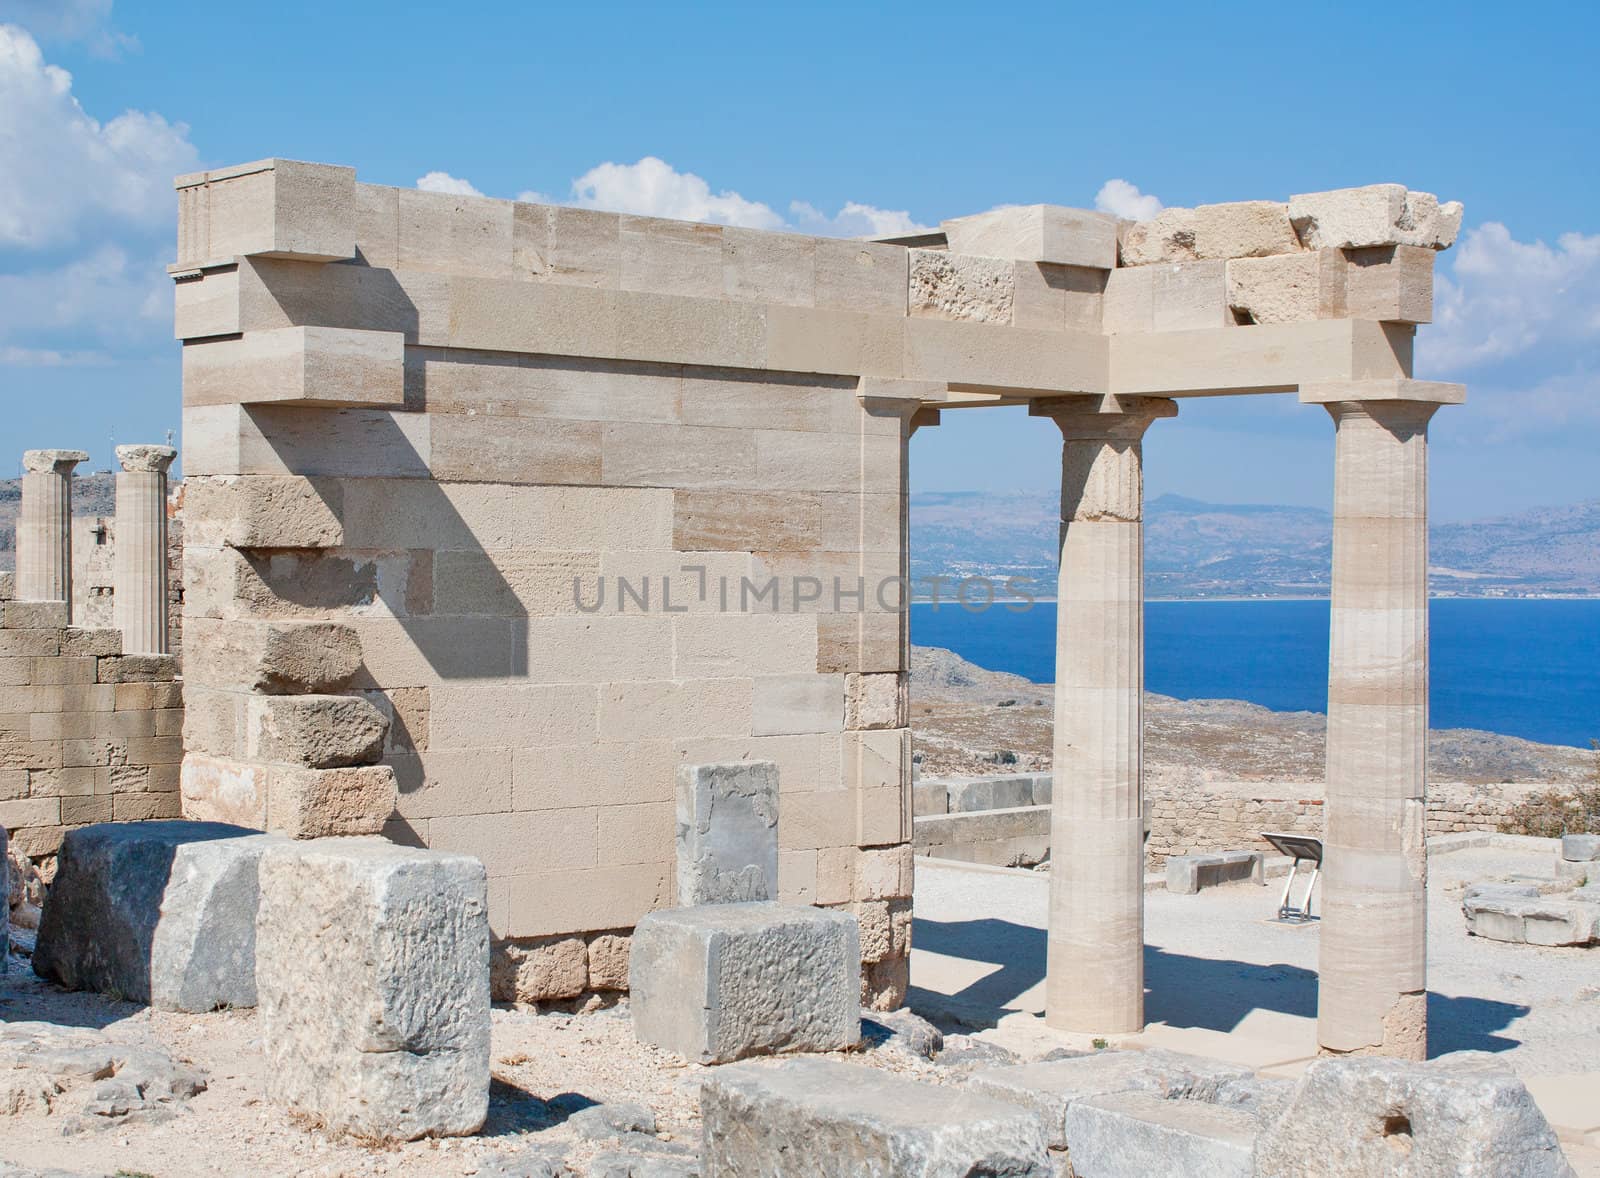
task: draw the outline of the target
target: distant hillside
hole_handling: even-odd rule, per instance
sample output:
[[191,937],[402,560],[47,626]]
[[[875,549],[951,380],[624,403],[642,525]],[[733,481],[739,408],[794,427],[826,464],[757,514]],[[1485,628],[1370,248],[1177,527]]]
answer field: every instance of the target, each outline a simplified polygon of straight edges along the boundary
[[[1165,494],[1146,503],[1146,580],[1151,597],[1226,596],[1325,596],[1328,591],[1331,550],[1331,516],[1320,509],[1263,505],[1221,505]],[[1541,509],[1498,519],[1434,526],[1430,536],[1433,592],[1474,596],[1600,593],[1600,499],[1566,507]],[[1030,576],[1046,587],[1054,584],[1059,514],[1057,497],[1041,493],[934,492],[913,494],[910,507],[912,579],[934,576]]]

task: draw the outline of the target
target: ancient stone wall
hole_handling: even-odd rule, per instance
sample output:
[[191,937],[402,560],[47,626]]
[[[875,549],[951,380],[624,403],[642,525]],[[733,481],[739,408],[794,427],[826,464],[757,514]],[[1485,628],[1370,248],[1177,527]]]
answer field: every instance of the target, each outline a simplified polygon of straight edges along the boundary
[[[75,623],[86,628],[109,628],[114,625],[116,525],[115,515],[74,516],[72,525],[73,599],[72,616]],[[182,488],[180,483],[174,489],[169,508],[168,537],[168,639],[171,653],[180,653],[182,648]]]
[[118,630],[68,626],[65,602],[15,601],[10,573],[0,578],[0,785],[0,825],[9,829],[12,849],[31,858],[54,854],[66,829],[90,823],[178,817],[183,709],[175,657],[168,655],[124,655]]

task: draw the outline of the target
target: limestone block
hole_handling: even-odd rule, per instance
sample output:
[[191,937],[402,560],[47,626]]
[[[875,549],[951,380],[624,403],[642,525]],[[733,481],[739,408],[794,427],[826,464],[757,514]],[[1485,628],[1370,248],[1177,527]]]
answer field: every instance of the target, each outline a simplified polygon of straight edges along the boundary
[[394,770],[386,764],[323,769],[273,766],[269,769],[264,825],[271,831],[296,839],[378,834],[395,811],[398,788]]
[[186,478],[184,521],[186,545],[205,548],[282,549],[338,547],[345,541],[341,517],[341,488],[335,481],[291,476]]
[[767,736],[838,731],[841,723],[843,691],[843,676],[837,675],[803,674],[759,677],[753,680],[752,697],[752,734],[758,736]]
[[1054,1173],[1038,1118],[1013,1105],[953,1087],[911,1080],[876,1068],[828,1060],[800,1059],[765,1067],[746,1065],[719,1069],[701,1086],[705,1178],[735,1178],[753,1173],[778,1178],[959,1178],[983,1173],[1018,1178],[1047,1178]]
[[1228,306],[1237,320],[1252,324],[1271,324],[1343,317],[1346,312],[1346,260],[1339,251],[1323,250],[1230,260],[1226,264]]
[[1154,310],[1155,270],[1147,266],[1128,265],[1114,270],[1107,275],[1102,312],[1103,330],[1108,334],[1153,332]]
[[355,257],[355,169],[280,159],[269,159],[248,164],[178,177],[179,211],[178,266],[188,268],[245,254],[319,262]]
[[1036,774],[1034,776],[1033,805],[1051,805],[1053,798],[1053,774]]
[[1221,853],[1170,856],[1165,862],[1167,890],[1173,894],[1192,895],[1203,889],[1225,883],[1264,878],[1264,856],[1261,852],[1237,851]]
[[1528,895],[1526,889],[1493,885],[1474,885],[1463,896],[1463,912],[1469,934],[1504,942],[1550,946],[1582,946],[1600,939],[1600,904],[1553,896]]
[[1108,270],[1116,265],[1117,219],[1109,214],[1051,205],[1014,206],[942,222],[951,253],[1039,263],[1051,263]]
[[684,906],[773,899],[777,894],[779,780],[777,765],[770,761],[740,761],[717,764],[685,764],[678,767],[676,782],[677,837],[677,882],[679,903]]
[[1264,256],[1296,252],[1302,248],[1290,222],[1287,207],[1281,202],[1247,201],[1199,206],[1193,210],[1192,220],[1195,256],[1201,259],[1227,259]]
[[397,269],[420,270],[486,278],[510,278],[513,274],[513,202],[477,196],[429,192],[413,189],[400,189],[397,195]]
[[1561,841],[1561,856],[1562,861],[1579,863],[1600,861],[1600,834],[1564,834]]
[[197,339],[213,336],[236,334],[242,331],[240,309],[240,281],[237,265],[230,265],[223,268],[177,277],[174,287],[175,308],[174,321],[174,337],[180,340]]
[[1288,215],[1302,243],[1310,249],[1332,248],[1355,249],[1380,246],[1405,245],[1444,250],[1454,243],[1460,227],[1463,210],[1459,202],[1440,203],[1433,194],[1408,191],[1400,184],[1382,184],[1291,196]]
[[255,1006],[255,922],[258,865],[263,854],[284,840],[240,827],[215,823],[175,821],[95,825],[69,831],[63,840],[48,903],[44,907],[33,964],[36,972],[69,988],[95,990],[162,1009],[203,1012],[226,1006]]
[[956,813],[1034,806],[1032,776],[1016,775],[972,778],[953,781],[948,785],[949,801],[949,812]]
[[722,243],[723,293],[732,298],[791,305],[812,306],[815,300],[815,238],[760,230],[724,227],[721,232]]
[[589,938],[588,945],[588,972],[590,988],[601,991],[625,991],[628,987],[628,976],[631,942],[630,935],[622,933],[600,933]]
[[1066,1135],[1074,1173],[1089,1178],[1148,1178],[1153,1175],[1205,1176],[1209,1178],[1251,1178],[1255,1173],[1252,1156],[1258,1121],[1248,1111],[1198,1100],[1168,1099],[1147,1093],[1127,1092],[1076,1100],[1066,1112]]
[[820,238],[814,244],[815,276],[815,305],[820,308],[896,317],[905,316],[907,303],[908,251],[902,247],[878,243]]
[[1232,326],[1234,321],[1227,304],[1226,263],[1220,259],[1162,265],[1152,270],[1151,329],[1158,332],[1210,329]]
[[1015,283],[1013,263],[1000,259],[927,250],[910,250],[909,313],[913,316],[1003,324],[1012,323]]
[[476,1133],[486,1119],[490,1076],[490,1017],[488,895],[484,867],[471,857],[398,847],[379,839],[329,839],[275,846],[261,858],[261,902],[257,919],[257,978],[267,1097],[324,1121],[331,1129],[383,1140]]
[[313,768],[332,768],[370,763],[380,756],[388,725],[387,717],[368,700],[355,696],[309,694],[293,696],[257,697],[249,700],[246,717],[246,754],[249,759],[297,764]]
[[1348,313],[1352,317],[1402,323],[1427,323],[1432,321],[1434,256],[1436,252],[1426,247],[1401,245],[1344,251],[1349,263],[1346,278]]
[[1256,1173],[1298,1178],[1329,1174],[1427,1174],[1548,1176],[1566,1178],[1573,1173],[1560,1150],[1557,1137],[1520,1079],[1508,1068],[1482,1053],[1460,1053],[1427,1063],[1377,1058],[1324,1059],[1311,1062],[1281,1118],[1263,1129],[1255,1148]]
[[641,919],[633,933],[629,972],[634,1033],[642,1041],[702,1063],[717,1063],[772,1052],[844,1050],[859,1041],[859,938],[855,918],[836,912],[760,902],[659,910]]
[[723,297],[723,229],[720,225],[624,215],[620,222],[621,289],[713,299]]
[[1119,246],[1119,259],[1122,267],[1133,267],[1196,259],[1194,209],[1167,208],[1151,220],[1131,224],[1122,231]]
[[336,407],[401,406],[404,402],[404,335],[398,332],[364,331],[327,327],[301,326],[248,333],[240,337],[192,342],[183,349],[184,406],[228,404],[289,403],[305,406]]
[[491,949],[490,980],[491,995],[496,1000],[528,1003],[569,999],[579,996],[589,987],[588,966],[588,948],[582,936],[559,936],[529,940],[497,942]]
[[948,784],[942,781],[923,781],[913,785],[913,812],[915,816],[930,815],[945,815],[949,813],[950,800]]
[[1140,1092],[1166,1099],[1209,1099],[1226,1082],[1251,1078],[1253,1072],[1249,1068],[1161,1049],[1141,1051],[1101,1051],[1090,1055],[996,1068],[971,1074],[968,1086],[984,1095],[1022,1105],[1043,1118],[1051,1147],[1068,1148],[1068,1113],[1078,1100],[1115,1093]]
[[272,694],[333,692],[347,685],[361,666],[361,644],[356,629],[339,622],[268,622],[189,618],[184,631],[184,675],[186,683],[229,688],[236,691]]
[[906,679],[897,672],[872,674],[850,673],[845,676],[845,729],[856,730],[905,727],[906,723]]

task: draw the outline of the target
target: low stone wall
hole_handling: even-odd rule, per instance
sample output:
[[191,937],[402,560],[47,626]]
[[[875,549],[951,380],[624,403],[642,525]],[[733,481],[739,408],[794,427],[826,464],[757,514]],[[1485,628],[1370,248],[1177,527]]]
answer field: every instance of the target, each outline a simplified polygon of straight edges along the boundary
[[67,828],[99,822],[178,817],[183,713],[177,659],[170,655],[122,655],[119,631],[68,626],[66,603],[13,601],[13,578],[0,575],[0,802],[0,825],[9,829],[13,852],[35,858],[55,853]]
[[[1233,850],[1272,850],[1259,834],[1266,831],[1322,836],[1324,783],[1172,779],[1154,775],[1146,781],[1147,867],[1158,871],[1170,855]],[[1050,807],[1052,774],[1006,774],[975,778],[919,779],[915,784],[917,854],[1005,866],[1033,866],[1048,856]],[[1433,782],[1428,786],[1428,833],[1497,832],[1519,802],[1550,788],[1547,784]],[[1025,785],[1031,786],[1033,806],[1019,806]],[[974,801],[990,797],[1003,804],[986,810]]]

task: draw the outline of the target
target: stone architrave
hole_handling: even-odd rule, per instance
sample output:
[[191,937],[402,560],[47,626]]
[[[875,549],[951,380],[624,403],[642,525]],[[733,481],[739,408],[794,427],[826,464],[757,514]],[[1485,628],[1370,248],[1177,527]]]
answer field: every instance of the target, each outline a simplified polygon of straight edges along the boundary
[[1057,614],[1054,774],[1061,787],[1053,790],[1050,905],[1045,1017],[1052,1027],[1078,1032],[1129,1033],[1143,1029],[1143,853],[1142,754],[1143,659],[1142,436],[1154,419],[1177,415],[1174,401],[1158,398],[1104,396],[1035,403],[1029,413],[1052,417],[1063,433],[1060,571]]
[[771,761],[739,761],[720,764],[680,765],[677,776],[677,862],[678,902],[685,907],[703,904],[771,900],[778,896],[778,769]]
[[1322,919],[1320,933],[1318,1037],[1324,1051],[1426,1058],[1426,768],[1428,709],[1427,426],[1438,405],[1462,400],[1461,386],[1398,379],[1303,387],[1301,401],[1324,404],[1336,425],[1334,507]]
[[89,458],[87,452],[77,450],[43,449],[24,451],[21,504],[17,527],[17,559],[16,596],[21,601],[66,601],[71,609],[71,500],[73,467]]
[[167,471],[178,453],[171,446],[129,445],[115,448],[122,470],[116,476],[116,544],[114,556],[114,620],[123,637],[122,652],[168,654],[168,560]]

